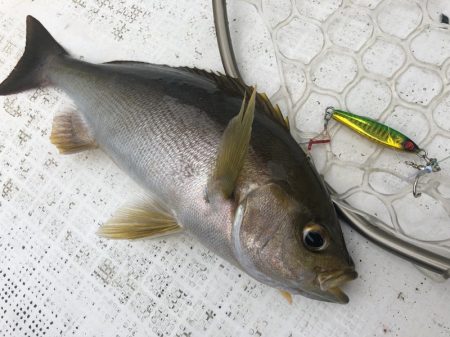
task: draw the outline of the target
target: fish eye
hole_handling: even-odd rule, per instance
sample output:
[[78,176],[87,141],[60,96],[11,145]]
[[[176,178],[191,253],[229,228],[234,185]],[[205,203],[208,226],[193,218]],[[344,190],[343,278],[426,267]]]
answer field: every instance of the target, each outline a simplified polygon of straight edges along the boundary
[[306,247],[310,250],[315,251],[319,251],[323,250],[328,246],[329,242],[328,235],[324,227],[320,225],[316,224],[311,224],[304,227],[303,232],[303,242]]

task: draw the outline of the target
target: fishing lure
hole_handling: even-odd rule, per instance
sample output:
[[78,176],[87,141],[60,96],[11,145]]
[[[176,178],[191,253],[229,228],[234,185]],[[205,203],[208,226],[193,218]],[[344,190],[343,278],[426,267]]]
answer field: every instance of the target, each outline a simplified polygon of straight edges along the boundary
[[325,112],[324,121],[324,130],[320,134],[309,141],[308,150],[311,150],[312,144],[325,143],[330,142],[330,136],[328,132],[328,124],[331,118],[345,125],[359,134],[373,141],[388,147],[398,150],[413,153],[425,161],[424,165],[409,161],[404,163],[420,171],[415,176],[413,187],[413,193],[414,197],[418,197],[422,194],[416,190],[420,179],[424,174],[440,171],[439,161],[435,158],[430,158],[425,150],[420,148],[414,141],[402,133],[388,126],[370,118],[354,114],[349,112],[328,107]]
[[371,140],[381,144],[398,150],[416,153],[419,153],[421,150],[417,144],[405,135],[398,131],[386,125],[367,117],[360,116],[352,113],[328,107],[326,111],[325,119],[328,120],[331,118],[343,124],[365,137]]

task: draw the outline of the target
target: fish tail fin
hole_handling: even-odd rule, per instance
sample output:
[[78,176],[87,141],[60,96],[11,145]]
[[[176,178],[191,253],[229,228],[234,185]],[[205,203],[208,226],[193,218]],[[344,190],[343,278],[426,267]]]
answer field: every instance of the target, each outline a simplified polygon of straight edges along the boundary
[[55,40],[38,20],[31,16],[27,16],[26,25],[26,44],[24,54],[8,77],[0,84],[0,95],[6,95],[18,93],[30,89],[44,86],[48,84],[48,79],[46,78],[45,69],[49,62],[56,57],[68,54]]

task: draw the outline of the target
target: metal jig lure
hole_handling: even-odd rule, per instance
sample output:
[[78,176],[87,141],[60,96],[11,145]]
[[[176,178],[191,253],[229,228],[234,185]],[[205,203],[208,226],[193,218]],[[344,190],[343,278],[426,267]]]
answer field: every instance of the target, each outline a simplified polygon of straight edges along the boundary
[[341,123],[365,137],[371,140],[386,146],[399,150],[417,153],[421,150],[418,145],[405,135],[398,131],[388,126],[370,118],[361,116],[341,110],[334,109],[333,107],[327,107],[325,114],[325,119],[326,123],[332,118]]
[[[415,176],[413,186],[413,194],[416,198],[422,195],[417,189],[420,178],[426,174],[440,171],[439,161],[435,158],[430,158],[425,150],[420,148],[417,144],[404,134],[388,126],[370,118],[358,115],[345,111],[336,109],[333,107],[327,107],[325,111],[324,122],[324,131],[319,135],[327,135],[329,140],[329,136],[327,127],[330,120],[333,119],[348,127],[368,139],[383,145],[397,150],[414,153],[420,158],[425,161],[425,164],[420,164],[410,161],[404,163],[420,171]],[[314,138],[309,143],[308,150],[314,143],[325,142],[324,140],[318,141]]]

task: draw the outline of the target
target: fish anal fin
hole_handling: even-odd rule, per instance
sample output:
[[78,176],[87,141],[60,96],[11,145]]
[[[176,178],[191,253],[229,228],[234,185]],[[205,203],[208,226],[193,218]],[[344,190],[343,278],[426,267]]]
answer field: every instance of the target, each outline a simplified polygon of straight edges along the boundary
[[228,198],[231,196],[235,188],[235,184],[244,165],[244,162],[247,154],[251,136],[252,125],[254,117],[256,89],[254,89],[247,103],[244,97],[240,112],[230,120],[224,132],[221,140],[212,174],[208,182],[207,192],[209,200],[215,194],[220,193],[223,197]]
[[291,306],[293,302],[293,300],[292,295],[287,291],[283,290],[280,289],[279,292],[281,293],[282,297],[286,299]]
[[54,117],[50,139],[51,143],[56,146],[61,154],[71,154],[98,147],[97,146],[82,116],[77,112],[73,110],[69,110],[60,114],[59,114]]
[[118,210],[115,215],[100,228],[97,233],[103,237],[113,239],[136,239],[148,237],[157,237],[176,233],[182,230],[176,219],[162,203],[152,198],[148,198],[133,205],[124,207]]

